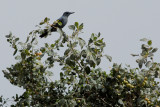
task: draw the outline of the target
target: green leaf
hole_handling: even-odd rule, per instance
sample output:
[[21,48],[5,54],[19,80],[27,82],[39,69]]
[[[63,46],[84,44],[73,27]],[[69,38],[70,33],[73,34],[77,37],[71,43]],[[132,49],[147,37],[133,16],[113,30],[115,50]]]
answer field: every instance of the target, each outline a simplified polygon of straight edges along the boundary
[[71,107],[76,107],[77,103],[75,102],[77,101],[71,100],[71,103],[68,105]]
[[144,59],[137,59],[136,61],[138,64],[140,69],[141,68],[142,68],[144,61]]
[[82,57],[86,58],[87,54],[86,55],[86,50],[82,50],[81,53]]
[[80,23],[76,22],[75,23],[76,28],[79,28],[79,24]]
[[66,59],[66,64],[70,65],[68,66],[73,66],[74,67],[75,66],[75,62],[69,58]]
[[26,55],[23,51],[21,54],[21,58],[24,59],[26,58]]
[[70,57],[71,60],[76,60],[77,56],[74,54],[73,53]]
[[16,42],[20,39],[18,38],[16,38],[15,41]]
[[25,96],[23,97],[27,99],[29,95],[28,92],[24,92],[23,96]]
[[75,79],[73,75],[71,75],[70,80],[73,81]]
[[145,66],[149,68],[151,65],[152,64],[151,61],[148,61]]
[[79,30],[82,30],[83,28],[83,23],[79,26]]
[[50,50],[47,52],[49,56],[54,56],[55,54],[53,50]]
[[149,40],[145,38],[142,39],[140,39],[140,41],[147,42]]
[[97,82],[93,79],[91,79],[91,81],[93,84],[97,84]]
[[106,88],[104,88],[106,87],[102,88],[102,92],[105,93],[106,93]]
[[94,37],[93,40],[96,41],[97,39],[97,37]]
[[148,57],[153,57],[155,55],[151,52],[149,52]]
[[0,103],[2,103],[2,96],[0,96]]
[[98,36],[99,38],[101,34],[101,33],[99,31]]
[[92,42],[93,44],[93,39],[90,38],[88,44],[89,46]]
[[124,100],[120,99],[118,101],[119,104],[124,105],[123,101]]
[[89,63],[91,67],[95,68],[95,61],[91,60],[86,61]]
[[54,48],[55,46],[55,44],[51,44],[51,47]]
[[21,59],[21,55],[20,57],[19,55],[15,57],[16,60],[20,60]]
[[45,72],[47,76],[53,76],[53,72],[49,71],[47,71]]
[[141,49],[148,50],[149,46],[144,44],[142,44]]
[[76,73],[74,72],[70,72],[73,74],[71,75],[76,75]]
[[133,57],[138,56],[140,55],[138,54],[131,54]]
[[112,57],[106,54],[107,55],[103,55],[111,62],[112,61]]
[[97,42],[94,42],[94,45],[99,46],[101,46],[101,44]]
[[12,32],[10,32],[9,35],[4,36],[7,38],[10,38],[12,36]]
[[88,75],[90,72],[91,71],[89,66],[88,66],[84,68],[85,71]]
[[33,38],[31,41],[32,44],[33,42],[36,38]]
[[152,41],[150,39],[148,42],[148,45],[152,45]]
[[79,40],[79,44],[81,48],[82,49],[86,43],[83,39],[79,37],[78,40]]
[[97,89],[101,90],[103,87],[101,84],[98,84]]
[[28,36],[26,42],[25,42],[26,44],[29,40],[30,36]]
[[154,48],[152,51],[152,53],[155,53],[158,49],[159,48]]
[[44,21],[43,21],[39,23],[39,25],[43,25],[44,23]]
[[68,56],[68,55],[71,50],[72,49],[67,49],[64,53],[64,55]]
[[14,53],[12,54],[15,55],[17,53],[18,49],[15,49]]
[[68,27],[70,28],[68,29],[75,30],[75,26],[73,25],[69,25]]
[[40,50],[42,53],[45,52],[46,48],[45,50],[45,47],[41,47]]
[[50,19],[46,17],[44,20],[45,23],[49,21]]
[[45,47],[48,48],[49,48],[49,47],[48,43],[45,43]]
[[74,42],[73,44],[72,42],[72,48],[78,47],[77,46],[78,42]]
[[32,46],[31,44],[27,44],[27,49],[30,50]]
[[97,65],[99,65],[101,61],[101,60],[102,59],[98,58],[95,60],[97,61]]
[[155,78],[158,78],[159,74],[159,73],[156,69],[155,74]]
[[[28,34],[30,35],[34,32],[32,31]],[[29,37],[28,35],[27,39]]]

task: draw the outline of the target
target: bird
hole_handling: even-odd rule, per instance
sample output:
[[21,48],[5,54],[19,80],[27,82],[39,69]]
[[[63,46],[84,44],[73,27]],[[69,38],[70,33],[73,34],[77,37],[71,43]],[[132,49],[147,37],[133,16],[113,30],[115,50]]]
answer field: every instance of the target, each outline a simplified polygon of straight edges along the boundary
[[50,29],[44,29],[43,32],[39,37],[44,38],[42,37],[46,37],[49,33],[50,32],[56,32],[57,30],[57,28],[62,28],[67,24],[68,20],[68,16],[69,16],[74,13],[76,12],[70,12],[66,11],[68,12],[64,12],[62,16],[60,18],[53,22],[53,24],[52,24]]

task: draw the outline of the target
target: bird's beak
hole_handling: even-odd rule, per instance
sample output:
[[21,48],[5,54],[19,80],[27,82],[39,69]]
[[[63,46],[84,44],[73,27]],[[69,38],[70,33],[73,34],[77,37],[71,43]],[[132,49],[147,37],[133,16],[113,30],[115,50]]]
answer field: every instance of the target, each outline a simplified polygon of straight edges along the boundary
[[70,14],[76,13],[74,12],[70,12]]

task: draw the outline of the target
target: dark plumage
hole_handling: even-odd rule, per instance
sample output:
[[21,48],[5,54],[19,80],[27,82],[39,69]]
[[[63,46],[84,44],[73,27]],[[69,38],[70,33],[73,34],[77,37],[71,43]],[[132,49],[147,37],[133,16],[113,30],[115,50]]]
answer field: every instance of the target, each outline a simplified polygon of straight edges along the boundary
[[64,12],[62,16],[58,19],[51,25],[51,29],[44,29],[43,33],[39,36],[42,38],[47,36],[49,32],[53,32],[57,31],[57,26],[58,28],[62,28],[67,24],[68,20],[68,17],[69,15],[75,13],[73,12]]

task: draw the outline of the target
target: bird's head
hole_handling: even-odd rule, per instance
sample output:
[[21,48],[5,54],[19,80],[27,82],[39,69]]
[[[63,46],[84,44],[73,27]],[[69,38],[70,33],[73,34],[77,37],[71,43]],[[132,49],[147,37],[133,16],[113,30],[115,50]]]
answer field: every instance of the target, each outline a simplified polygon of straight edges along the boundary
[[67,17],[71,14],[76,13],[74,12],[65,12],[64,11],[63,16],[67,16]]

